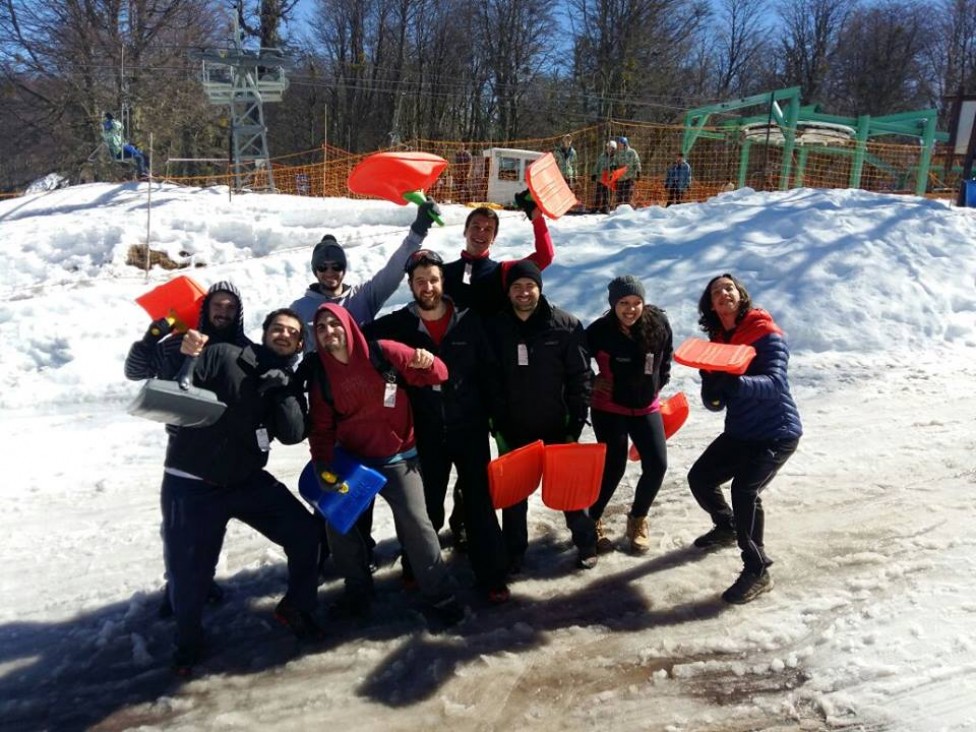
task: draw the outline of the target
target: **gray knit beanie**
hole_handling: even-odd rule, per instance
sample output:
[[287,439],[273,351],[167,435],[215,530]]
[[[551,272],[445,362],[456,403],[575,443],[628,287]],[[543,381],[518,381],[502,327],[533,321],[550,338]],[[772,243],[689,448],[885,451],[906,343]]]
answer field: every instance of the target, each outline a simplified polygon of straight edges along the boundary
[[641,282],[635,277],[631,275],[615,277],[608,285],[608,301],[611,308],[615,307],[617,301],[624,297],[630,296],[634,295],[640,297],[642,301],[645,300],[645,290]]

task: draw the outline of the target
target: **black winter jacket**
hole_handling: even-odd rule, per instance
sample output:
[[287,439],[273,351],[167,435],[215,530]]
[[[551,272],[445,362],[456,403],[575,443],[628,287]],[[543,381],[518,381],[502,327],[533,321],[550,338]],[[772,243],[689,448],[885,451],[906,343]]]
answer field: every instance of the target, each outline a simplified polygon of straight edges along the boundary
[[437,387],[406,387],[413,409],[416,432],[441,439],[454,432],[473,430],[487,432],[490,401],[496,390],[492,388],[492,382],[497,379],[497,364],[485,332],[482,319],[472,309],[454,310],[450,323],[440,345],[435,345],[421,319],[416,304],[412,303],[363,327],[364,334],[370,339],[390,339],[418,348],[424,348],[441,358],[448,367],[448,380]]
[[[492,316],[508,305],[502,279],[503,271],[500,263],[487,257],[477,259],[463,257],[443,265],[444,279],[444,291],[455,303],[460,308],[470,308],[485,318]],[[465,269],[469,264],[471,268],[469,283],[464,281]]]
[[[495,427],[513,447],[538,439],[554,443],[564,442],[566,436],[577,438],[587,418],[592,378],[584,331],[578,319],[567,312],[550,305],[544,296],[540,296],[538,307],[526,321],[521,321],[510,307],[487,322],[488,335],[499,364],[502,394],[496,406]],[[519,366],[519,345],[524,345],[529,365]]]
[[226,411],[214,425],[197,428],[182,428],[170,436],[164,466],[191,474],[213,484],[224,486],[244,481],[266,465],[269,453],[258,445],[258,429],[266,429],[268,440],[276,439],[285,444],[297,444],[304,438],[307,407],[304,396],[297,388],[276,389],[262,396],[257,393],[261,374],[272,368],[287,369],[288,363],[260,345],[241,347],[229,344],[218,344],[206,347],[196,363],[193,374],[195,385],[215,392],[218,399],[227,405]]

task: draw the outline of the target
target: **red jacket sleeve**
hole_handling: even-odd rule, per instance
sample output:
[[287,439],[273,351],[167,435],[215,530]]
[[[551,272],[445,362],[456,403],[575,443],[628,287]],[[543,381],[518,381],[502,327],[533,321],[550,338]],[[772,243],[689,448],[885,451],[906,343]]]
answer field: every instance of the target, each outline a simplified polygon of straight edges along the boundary
[[544,215],[539,215],[532,221],[535,238],[535,252],[526,258],[532,260],[542,271],[553,262],[555,252]]
[[430,386],[440,384],[448,379],[448,370],[446,364],[438,357],[434,355],[434,362],[430,368],[423,370],[407,366],[412,360],[416,349],[412,347],[396,341],[381,339],[378,342],[386,358],[410,386]]

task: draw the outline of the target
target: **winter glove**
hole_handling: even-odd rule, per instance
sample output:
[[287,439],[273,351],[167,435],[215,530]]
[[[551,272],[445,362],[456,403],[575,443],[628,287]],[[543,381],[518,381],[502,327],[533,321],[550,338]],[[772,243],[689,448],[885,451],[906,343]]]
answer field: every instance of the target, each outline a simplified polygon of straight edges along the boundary
[[590,177],[591,182],[596,182],[597,178],[596,174],[592,174]]
[[567,418],[567,426],[566,424],[567,433],[566,437],[568,442],[578,442],[584,427],[587,423],[585,417],[573,417],[571,416]]
[[314,464],[315,473],[319,486],[324,492],[331,493],[346,493],[350,490],[347,483],[339,478],[328,463],[324,461],[315,461]]
[[165,316],[152,322],[145,334],[142,341],[151,345],[157,342],[172,331],[175,322]]
[[425,202],[419,205],[416,217],[410,228],[416,234],[421,237],[425,238],[434,222],[434,216],[441,216],[441,211],[438,205],[434,199],[427,197]]
[[515,194],[514,199],[516,206],[525,213],[528,218],[532,219],[532,213],[537,209],[537,205],[533,199],[530,190],[527,189]]
[[717,372],[699,371],[702,378],[702,387],[701,392],[704,405],[711,411],[719,411],[724,408],[727,398],[734,395],[739,386],[739,378],[723,372]]
[[259,383],[257,389],[258,396],[265,396],[270,392],[288,388],[291,383],[291,375],[287,372],[281,369],[271,369],[259,376]]
[[641,172],[637,172],[634,177],[635,180],[639,180],[641,176]]

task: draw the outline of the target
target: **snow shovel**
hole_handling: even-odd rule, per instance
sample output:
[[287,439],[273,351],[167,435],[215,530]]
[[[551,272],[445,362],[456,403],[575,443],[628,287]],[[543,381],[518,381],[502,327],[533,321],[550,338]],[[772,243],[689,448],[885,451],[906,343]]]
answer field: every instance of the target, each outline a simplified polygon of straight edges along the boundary
[[573,511],[587,509],[595,502],[599,494],[606,454],[606,445],[602,443],[589,444],[573,443],[546,445],[545,449],[542,482],[542,502],[550,508],[563,511]]
[[626,172],[628,166],[622,166],[611,172],[606,170],[604,170],[601,176],[600,183],[610,190],[616,192],[618,179]]
[[[689,404],[684,392],[678,392],[662,403],[660,407],[660,412],[663,420],[665,439],[669,439],[674,434],[683,426],[689,414]],[[628,458],[632,461],[641,460],[636,445],[631,444]]]
[[196,327],[199,322],[202,305],[206,292],[201,286],[188,276],[181,275],[136,298],[136,302],[147,312],[153,321],[165,318],[169,321],[171,327],[178,332],[183,332],[190,328]]
[[547,153],[532,163],[526,170],[526,179],[532,198],[544,215],[551,219],[557,219],[578,204],[578,200],[566,182],[552,153]]
[[[426,201],[424,190],[434,183],[448,165],[448,161],[436,155],[422,152],[380,152],[366,157],[352,169],[347,180],[347,188],[354,193],[381,198],[402,206],[410,202],[420,205]],[[431,218],[439,225],[445,225],[440,217],[432,214]]]
[[740,345],[711,342],[700,338],[690,337],[683,342],[674,352],[674,360],[679,364],[708,371],[718,371],[738,375],[744,374],[756,353],[754,347],[747,345]]
[[343,487],[334,492],[323,490],[314,473],[314,463],[310,461],[303,470],[299,479],[299,493],[336,529],[345,535],[387,482],[387,478],[374,469],[365,466],[337,447],[331,468],[335,471],[334,477]]
[[527,445],[515,449],[491,461],[488,466],[489,488],[494,508],[499,509],[510,507],[526,499],[536,490],[543,473],[543,464],[544,444],[540,439]]
[[226,407],[212,391],[193,386],[192,377],[196,357],[188,356],[175,380],[149,379],[144,383],[139,393],[127,409],[129,414],[154,421],[181,427],[203,427],[211,425],[218,421],[225,411]]

